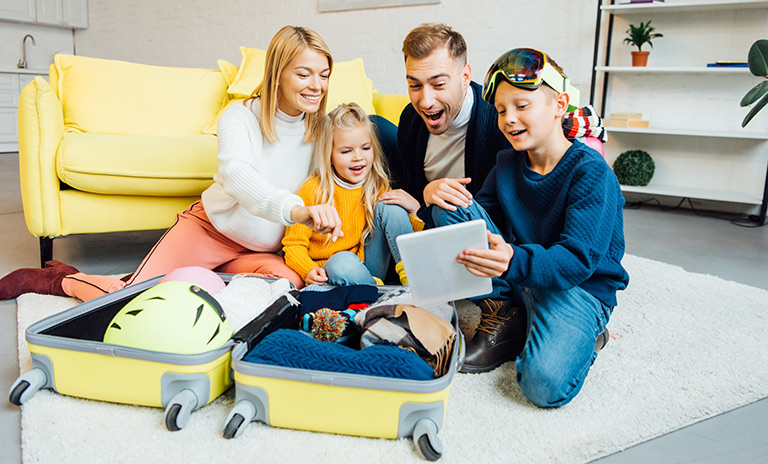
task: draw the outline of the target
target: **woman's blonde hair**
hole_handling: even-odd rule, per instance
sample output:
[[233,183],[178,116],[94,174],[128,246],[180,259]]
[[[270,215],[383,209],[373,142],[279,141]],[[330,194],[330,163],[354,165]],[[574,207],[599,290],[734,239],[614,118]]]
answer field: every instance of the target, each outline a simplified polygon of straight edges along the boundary
[[335,187],[334,174],[334,169],[332,165],[333,143],[333,138],[335,130],[351,130],[363,125],[370,135],[373,157],[371,169],[362,186],[363,190],[360,202],[365,214],[365,224],[360,244],[364,245],[373,228],[374,216],[374,211],[379,195],[390,190],[389,173],[386,161],[374,127],[363,109],[357,103],[349,103],[340,105],[322,118],[314,146],[312,175],[319,179],[319,187],[316,193],[316,204],[326,203],[333,204],[333,196]]
[[[262,83],[257,86],[250,98],[243,102],[246,104],[254,98],[261,98],[261,112],[259,120],[264,137],[271,142],[277,142],[278,138],[275,128],[275,117],[277,109],[278,91],[278,85],[281,74],[292,61],[301,53],[308,48],[326,57],[328,61],[329,71],[333,69],[333,62],[330,50],[319,34],[307,28],[295,26],[284,26],[275,35],[270,42],[266,52],[264,77]],[[319,122],[325,113],[327,97],[327,91],[320,102],[318,112],[304,115],[306,132],[304,142],[313,142],[317,134]]]

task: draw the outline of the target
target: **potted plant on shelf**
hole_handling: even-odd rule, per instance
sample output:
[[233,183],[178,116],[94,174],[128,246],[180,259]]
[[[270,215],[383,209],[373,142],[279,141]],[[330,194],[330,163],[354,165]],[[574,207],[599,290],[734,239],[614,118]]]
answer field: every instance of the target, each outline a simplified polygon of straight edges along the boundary
[[624,43],[632,46],[636,46],[638,51],[632,51],[632,66],[646,66],[649,51],[642,51],[642,46],[646,43],[653,48],[652,39],[663,37],[663,34],[655,32],[655,28],[650,25],[651,21],[650,20],[645,23],[641,22],[639,26],[631,24],[626,32],[629,35],[624,39]]
[[[764,39],[760,39],[753,44],[750,49],[748,55],[748,63],[751,74],[768,79],[768,40]],[[743,98],[739,104],[743,107],[748,106],[759,100],[751,109],[746,116],[742,123],[742,127],[745,127],[758,112],[768,104],[768,80],[764,80],[751,89]]]

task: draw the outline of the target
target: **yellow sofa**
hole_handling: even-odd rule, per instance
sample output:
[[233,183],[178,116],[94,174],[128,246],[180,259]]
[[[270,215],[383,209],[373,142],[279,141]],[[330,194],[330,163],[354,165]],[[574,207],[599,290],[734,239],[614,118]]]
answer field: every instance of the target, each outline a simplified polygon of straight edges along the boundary
[[[264,51],[241,47],[242,60],[239,67],[220,60],[218,70],[164,67],[68,55],[56,55],[47,81],[38,77],[21,91],[18,117],[21,190],[25,220],[30,233],[40,238],[41,265],[52,257],[53,239],[65,235],[168,228],[177,214],[197,199],[210,184],[217,168],[216,120],[227,106],[243,100],[262,79]],[[408,96],[378,94],[365,76],[362,59],[335,63],[329,86],[329,109],[342,102],[355,101],[370,113],[378,114],[397,124],[400,112],[408,102]]]

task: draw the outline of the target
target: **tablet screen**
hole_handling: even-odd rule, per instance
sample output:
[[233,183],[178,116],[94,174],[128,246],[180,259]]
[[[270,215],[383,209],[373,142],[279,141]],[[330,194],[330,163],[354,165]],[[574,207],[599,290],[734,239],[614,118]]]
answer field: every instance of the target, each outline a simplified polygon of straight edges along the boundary
[[397,243],[415,305],[424,305],[484,295],[492,291],[491,279],[472,275],[464,266],[456,262],[457,254],[468,248],[479,248],[488,249],[485,222],[481,219],[427,230],[397,237]]

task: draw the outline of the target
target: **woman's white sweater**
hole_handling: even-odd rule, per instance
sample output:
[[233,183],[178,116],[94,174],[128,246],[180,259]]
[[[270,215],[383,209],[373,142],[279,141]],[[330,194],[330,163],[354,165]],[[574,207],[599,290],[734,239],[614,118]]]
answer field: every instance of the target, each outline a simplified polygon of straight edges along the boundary
[[218,122],[218,172],[214,177],[214,183],[202,195],[202,202],[207,215],[216,229],[234,241],[251,250],[275,252],[280,250],[285,226],[295,224],[290,218],[290,209],[297,205],[303,206],[303,201],[295,193],[307,177],[311,162],[312,144],[304,142],[305,126],[303,115],[292,117],[279,111],[275,118],[276,132],[280,140],[273,144],[263,137],[259,124],[260,100],[254,99],[249,108],[240,103],[234,104],[223,113]]

